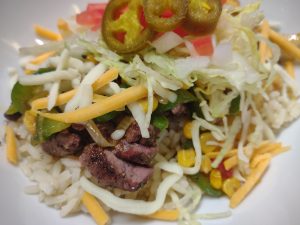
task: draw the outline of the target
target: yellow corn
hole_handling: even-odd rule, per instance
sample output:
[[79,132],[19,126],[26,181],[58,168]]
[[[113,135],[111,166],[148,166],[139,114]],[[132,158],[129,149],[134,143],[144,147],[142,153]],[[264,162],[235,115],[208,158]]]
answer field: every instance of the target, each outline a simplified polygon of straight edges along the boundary
[[24,74],[29,75],[31,75],[35,72],[32,70],[26,69],[25,71],[24,69]]
[[98,62],[92,54],[88,54],[86,58],[86,62],[87,61],[94,63],[94,64],[98,64]]
[[221,189],[222,187],[223,182],[222,179],[222,175],[220,171],[216,169],[213,169],[210,173],[210,183],[212,186],[213,187],[216,189]]
[[186,122],[183,128],[183,133],[186,138],[191,139],[192,139],[192,121],[188,121],[190,122]]
[[211,170],[212,169],[211,165],[211,161],[209,157],[205,155],[202,157],[202,158],[201,171],[202,172],[206,174],[208,174]]
[[[148,109],[148,99],[146,98],[141,100],[140,99],[139,103],[141,106],[144,112],[147,113]],[[152,112],[156,110],[158,106],[158,101],[156,97],[153,97],[153,107]]]
[[180,165],[184,167],[192,167],[195,163],[195,155],[196,157],[194,149],[188,149],[186,150],[179,150],[177,153],[177,160]]
[[23,120],[24,125],[28,131],[32,134],[34,134],[36,130],[36,116],[33,111],[28,110],[30,111],[26,111],[24,115]]
[[209,145],[205,144],[209,141],[213,141],[215,140],[211,133],[209,132],[205,133],[204,133],[200,135],[200,141],[202,152],[206,153],[205,154],[209,152],[213,152],[218,149],[218,146]]
[[228,179],[226,179],[223,184],[222,189],[225,194],[230,197],[240,188],[241,184],[239,180],[234,177]]

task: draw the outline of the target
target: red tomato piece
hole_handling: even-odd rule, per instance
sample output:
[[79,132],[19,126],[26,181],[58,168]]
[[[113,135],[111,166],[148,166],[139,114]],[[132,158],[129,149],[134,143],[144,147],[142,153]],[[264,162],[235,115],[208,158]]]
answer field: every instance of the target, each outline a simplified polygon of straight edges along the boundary
[[224,5],[227,1],[228,0],[221,0],[221,4]]
[[88,11],[99,10],[104,11],[107,5],[107,3],[90,3],[89,5],[88,3],[87,10]]
[[97,24],[101,23],[101,21],[103,16],[104,10],[102,13],[102,10],[91,10],[89,11],[84,11],[81,13],[76,15],[76,22],[81,25],[88,26],[93,26]]
[[87,26],[91,26],[92,28],[92,30],[96,30],[101,26],[102,20],[102,19],[107,3],[91,3],[93,4],[88,4],[87,9],[79,14],[76,15],[76,22],[81,25]]
[[194,46],[199,55],[204,56],[211,56],[213,53],[213,47],[212,40],[211,36],[207,36],[203,37],[199,37],[191,41],[191,42]]
[[224,180],[232,177],[233,176],[233,172],[232,168],[231,170],[226,170],[224,166],[224,165],[223,161],[222,163],[220,163],[217,169],[221,172],[222,177]]
[[189,33],[182,27],[180,26],[176,28],[172,31],[174,32],[180,36],[183,37],[187,36]]

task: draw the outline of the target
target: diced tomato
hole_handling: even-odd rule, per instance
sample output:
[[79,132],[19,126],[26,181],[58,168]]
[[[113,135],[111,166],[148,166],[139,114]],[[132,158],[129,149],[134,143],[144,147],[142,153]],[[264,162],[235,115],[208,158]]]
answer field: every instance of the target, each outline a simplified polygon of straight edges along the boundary
[[207,36],[203,37],[198,37],[191,41],[191,42],[194,46],[199,55],[204,56],[211,56],[213,53],[213,47],[212,40],[211,36]]
[[180,36],[183,37],[187,36],[189,33],[181,26],[180,26],[176,28],[172,31],[174,32]]
[[88,3],[87,10],[87,11],[100,10],[104,12],[105,9],[107,5],[107,3],[90,3],[89,5]]
[[224,165],[223,161],[222,163],[220,163],[217,169],[221,172],[222,176],[222,177],[224,180],[232,177],[233,176],[233,172],[232,168],[231,170],[226,170],[224,166]]
[[79,14],[76,15],[76,22],[79,24],[85,26],[91,26],[93,31],[98,30],[101,25],[104,12],[107,4],[105,3],[91,3],[93,4],[88,4],[87,9]]
[[221,0],[221,4],[224,5],[227,1],[228,0]]

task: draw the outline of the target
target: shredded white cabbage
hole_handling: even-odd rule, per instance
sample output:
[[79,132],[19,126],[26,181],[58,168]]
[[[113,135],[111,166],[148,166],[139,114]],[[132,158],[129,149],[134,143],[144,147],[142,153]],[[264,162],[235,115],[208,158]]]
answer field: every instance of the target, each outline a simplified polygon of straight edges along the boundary
[[80,76],[80,74],[77,70],[71,69],[66,69],[68,70],[55,71],[44,73],[43,76],[20,76],[18,80],[23,85],[40,85],[52,82],[54,82],[62,80],[71,80]]
[[221,150],[217,157],[212,164],[213,169],[214,168],[217,168],[223,159],[226,153],[232,149],[234,142],[235,138],[237,134],[240,130],[241,126],[241,119],[238,115],[234,120],[230,128],[229,133]]
[[126,106],[128,107],[128,108],[131,112],[133,117],[136,121],[139,126],[141,133],[142,137],[145,138],[149,138],[150,136],[148,129],[148,127],[146,127],[145,121],[146,117],[144,112],[143,111],[142,107],[137,103],[132,103]]
[[66,104],[65,108],[65,112],[73,111],[79,107],[83,107],[87,106],[91,104],[93,99],[93,92],[92,85],[99,77],[103,75],[107,68],[104,64],[99,63],[99,64],[92,69],[83,79],[76,93],[70,101]]
[[[60,83],[60,81],[55,81],[57,82],[54,82],[50,90],[48,97],[48,105],[47,109],[50,111],[55,105],[57,97],[59,93]],[[69,58],[69,51],[66,49],[64,49],[60,57],[60,59],[57,65],[56,70],[56,71],[60,71],[68,67],[67,62]]]

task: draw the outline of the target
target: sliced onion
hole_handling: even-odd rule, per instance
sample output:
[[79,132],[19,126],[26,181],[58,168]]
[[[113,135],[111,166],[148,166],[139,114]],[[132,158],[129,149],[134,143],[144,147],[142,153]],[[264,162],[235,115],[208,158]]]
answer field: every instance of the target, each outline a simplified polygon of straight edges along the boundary
[[99,146],[104,147],[113,147],[114,145],[114,144],[107,141],[101,133],[96,124],[91,120],[86,123],[86,128],[88,132],[91,136],[92,138]]
[[212,57],[212,64],[217,66],[221,66],[222,67],[229,63],[233,61],[232,47],[230,42],[223,42],[216,46],[215,50],[214,48],[214,53]]
[[180,36],[173,32],[167,32],[153,42],[152,41],[152,46],[155,47],[158,53],[165,53],[179,45],[185,41],[180,37]]

